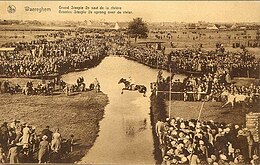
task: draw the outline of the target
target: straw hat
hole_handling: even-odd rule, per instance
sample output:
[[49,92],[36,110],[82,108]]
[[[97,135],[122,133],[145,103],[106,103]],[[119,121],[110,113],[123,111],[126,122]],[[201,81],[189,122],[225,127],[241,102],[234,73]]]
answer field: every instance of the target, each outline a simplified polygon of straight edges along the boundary
[[210,158],[214,161],[217,159],[215,155],[211,155]]
[[256,155],[254,155],[252,156],[253,160],[257,160],[259,157]]
[[230,128],[226,128],[225,130],[227,131],[224,132],[229,133],[230,132]]
[[184,139],[183,142],[184,144],[188,143],[188,139]]
[[207,162],[210,164],[214,162],[213,161],[211,158],[207,158]]
[[187,157],[182,157],[181,159],[181,163],[186,163],[188,161]]
[[177,159],[172,159],[171,163],[172,162],[174,164],[176,164],[178,162]]
[[219,156],[221,160],[227,160],[227,158],[224,154],[220,154]]
[[239,125],[235,125],[235,129],[238,129],[239,127]]
[[175,146],[177,142],[176,141],[172,141],[171,144],[173,146]]
[[218,132],[221,132],[224,131],[220,128],[218,128]]
[[180,128],[183,129],[186,127],[184,123],[183,122],[180,124]]
[[196,129],[197,134],[198,133],[201,132],[200,129]]
[[245,134],[244,133],[243,130],[239,130],[238,132],[238,136],[241,135]]
[[45,135],[41,138],[44,140],[48,139],[49,138]]
[[165,157],[164,155],[164,160],[169,160],[169,156],[167,154]]
[[209,120],[209,122],[214,123],[214,121],[213,120]]
[[185,134],[182,132],[180,132],[179,135],[179,137],[185,137]]

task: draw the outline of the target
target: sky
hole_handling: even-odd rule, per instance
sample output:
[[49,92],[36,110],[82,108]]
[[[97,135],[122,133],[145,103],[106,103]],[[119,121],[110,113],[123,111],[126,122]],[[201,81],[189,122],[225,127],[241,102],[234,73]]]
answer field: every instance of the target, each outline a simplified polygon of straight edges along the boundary
[[[24,20],[43,20],[47,21],[60,20],[60,21],[67,20],[81,21],[88,20],[101,20],[113,22],[129,21],[136,17],[140,17],[144,20],[148,22],[196,22],[200,21],[213,22],[260,22],[260,1],[252,1],[248,2],[242,1],[237,2],[233,1],[184,1],[165,1],[161,2],[157,1],[68,1],[29,1],[0,1],[0,19]],[[59,14],[60,7],[67,7],[76,6],[80,7],[81,6],[85,8],[85,6],[92,7],[122,7],[121,12],[126,11],[131,11],[133,14]],[[32,8],[38,8],[42,7],[47,8],[51,8],[51,12],[25,12],[25,6]],[[13,4],[16,8],[16,12],[11,14],[7,12],[7,7]]]

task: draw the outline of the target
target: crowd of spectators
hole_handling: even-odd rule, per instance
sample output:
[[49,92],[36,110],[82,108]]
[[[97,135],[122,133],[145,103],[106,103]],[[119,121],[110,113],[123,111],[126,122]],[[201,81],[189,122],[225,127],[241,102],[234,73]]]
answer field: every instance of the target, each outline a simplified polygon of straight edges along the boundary
[[158,121],[156,124],[156,132],[159,139],[162,151],[163,157],[163,161],[167,164],[190,164],[194,165],[199,164],[212,164],[217,165],[240,164],[250,164],[255,165],[260,163],[259,156],[259,144],[255,142],[254,138],[249,130],[241,125],[237,125],[215,122],[211,120],[209,121],[201,121],[194,119],[186,120],[177,117],[177,118],[166,119],[166,121]]
[[170,68],[174,71],[184,73],[209,74],[223,74],[228,72],[232,78],[235,77],[247,77],[258,78],[260,75],[260,64],[259,59],[256,59],[254,55],[250,54],[245,48],[243,52],[232,52],[226,51],[222,44],[217,44],[216,50],[188,49],[181,49],[173,50],[169,53],[165,54],[165,47],[163,47],[161,43],[151,43],[139,44],[135,46],[131,45],[126,36],[122,34],[111,33],[91,33],[76,31],[74,36],[70,33],[68,37],[57,39],[47,41],[45,38],[41,38],[35,41],[29,42],[8,43],[2,46],[7,47],[15,47],[14,51],[0,52],[0,75],[8,75],[12,77],[23,76],[43,75],[55,73],[63,73],[70,70],[86,68],[90,67],[108,54],[122,55],[126,57],[152,67],[168,70]]
[[196,72],[205,73],[203,74],[211,73],[213,74],[217,72],[224,70],[228,71],[232,77],[251,77],[258,78],[259,76],[260,62],[251,54],[245,50],[242,52],[215,51],[203,51],[194,49],[194,50],[185,49],[183,50],[178,50],[170,52],[170,57],[171,65],[177,68],[174,69],[181,71],[186,72],[184,71]]
[[250,54],[246,49],[242,52],[231,52],[227,51],[222,47],[215,50],[211,50],[191,49],[180,49],[171,51],[167,56],[161,46],[154,46],[150,44],[146,44],[146,46],[142,46],[134,47],[128,45],[120,48],[119,52],[129,58],[150,66],[156,68],[167,70],[171,69],[172,71],[184,73],[209,74],[208,73],[214,74],[218,73],[219,74],[224,71],[229,73],[231,77],[245,77],[256,78],[260,77],[260,63],[259,59],[256,59],[254,55]]
[[260,89],[260,85],[251,84],[248,86],[242,85],[244,86],[238,86],[231,82],[230,76],[228,73],[224,74],[216,74],[214,75],[210,73],[204,75],[200,77],[196,77],[192,75],[185,78],[182,83],[178,78],[178,80],[172,81],[170,77],[164,78],[163,79],[162,72],[163,71],[159,71],[158,73],[156,85],[153,88],[159,91],[169,91],[170,80],[171,82],[171,90],[174,94],[172,98],[176,100],[193,101],[225,101],[222,99],[225,99],[222,94],[224,91],[229,93],[249,96],[249,102],[257,102],[259,99]]
[[61,135],[57,127],[54,132],[51,131],[49,125],[38,134],[36,132],[36,127],[31,125],[27,123],[16,120],[9,123],[5,122],[1,125],[0,130],[0,163],[12,163],[10,164],[19,163],[31,163],[35,162],[42,163],[52,162],[52,163],[56,162],[60,162],[62,158],[68,153],[73,151],[74,135],[71,135],[69,139],[62,139]]
[[24,42],[10,43],[3,45],[6,47],[11,47],[15,48],[14,51],[4,51],[0,52],[0,75],[8,77],[30,77],[55,74],[60,74],[79,69],[89,68],[93,66],[98,64],[107,54],[108,48],[106,44],[106,40],[104,39],[89,37],[70,37],[72,38],[60,39],[61,40],[48,41],[44,39],[41,39],[30,42]]

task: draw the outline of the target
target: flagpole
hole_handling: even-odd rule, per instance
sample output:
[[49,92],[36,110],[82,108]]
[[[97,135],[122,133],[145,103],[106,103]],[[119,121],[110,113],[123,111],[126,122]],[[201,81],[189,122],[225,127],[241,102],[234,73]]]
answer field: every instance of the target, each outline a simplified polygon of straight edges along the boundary
[[[205,102],[206,101],[203,101],[200,108],[199,114],[197,119],[197,123],[200,119],[201,115]],[[194,148],[193,144],[194,146],[195,137],[196,136],[193,137],[192,148],[191,155],[190,159],[192,159],[193,153],[194,155]],[[195,129],[197,129],[197,125],[196,123]],[[190,161],[189,165],[191,165],[191,161]]]
[[171,75],[172,77],[171,72],[171,67],[169,67],[170,71],[170,81],[169,85],[170,83],[169,92],[169,108],[168,112],[169,110],[168,114],[169,113],[168,117],[170,118],[171,114],[171,77],[172,79]]

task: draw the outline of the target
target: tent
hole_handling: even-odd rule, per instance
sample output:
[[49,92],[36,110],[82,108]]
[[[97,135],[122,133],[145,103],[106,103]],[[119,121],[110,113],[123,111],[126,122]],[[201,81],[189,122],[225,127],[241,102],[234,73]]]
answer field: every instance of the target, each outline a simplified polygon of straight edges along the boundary
[[237,27],[237,25],[235,24],[233,24],[230,29],[236,29]]
[[114,27],[115,30],[121,29],[120,28],[118,24],[117,22]]
[[87,26],[91,26],[92,24],[93,23],[89,20],[87,20],[86,23]]
[[212,30],[218,30],[218,29],[215,24],[209,26],[205,29]]

